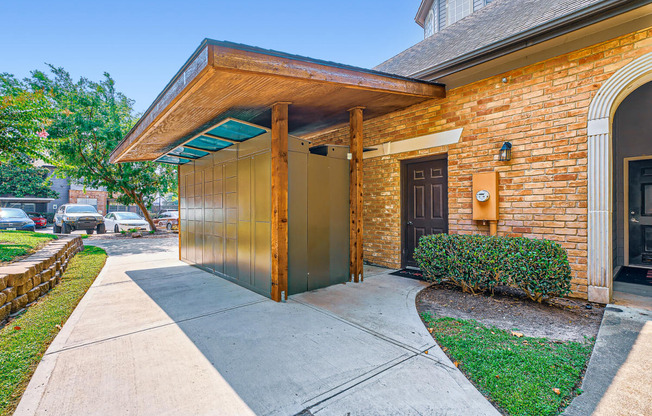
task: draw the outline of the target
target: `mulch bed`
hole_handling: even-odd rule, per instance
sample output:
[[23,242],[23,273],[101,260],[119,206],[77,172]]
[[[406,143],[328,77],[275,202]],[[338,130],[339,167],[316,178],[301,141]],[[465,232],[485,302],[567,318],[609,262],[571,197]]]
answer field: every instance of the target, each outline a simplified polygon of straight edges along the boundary
[[444,283],[429,286],[418,294],[416,304],[419,313],[430,312],[436,315],[468,320],[473,319],[487,326],[494,326],[506,330],[516,330],[529,337],[544,337],[552,340],[567,341],[581,341],[586,337],[592,338],[596,337],[605,307],[582,300],[565,298],[555,298],[546,303],[538,303],[530,300],[518,289],[503,287],[497,288],[493,294],[476,294],[464,293],[460,288]]

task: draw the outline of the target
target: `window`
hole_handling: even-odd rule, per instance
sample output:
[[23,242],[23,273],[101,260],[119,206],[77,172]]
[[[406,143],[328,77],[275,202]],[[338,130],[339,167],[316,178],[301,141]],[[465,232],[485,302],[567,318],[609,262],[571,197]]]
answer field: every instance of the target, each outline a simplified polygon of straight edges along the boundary
[[138,214],[131,212],[117,212],[113,215],[119,220],[140,220],[141,218]]
[[84,204],[91,205],[95,207],[97,207],[97,199],[93,198],[78,198],[77,201],[78,204]]
[[453,24],[458,21],[472,13],[473,9],[473,0],[447,0],[447,25]]
[[425,29],[424,27],[425,33],[425,38],[432,36],[435,32],[435,14],[433,10],[430,10],[425,22]]
[[67,205],[66,213],[92,213],[97,214],[97,210],[93,206],[87,205],[69,205],[68,207]]

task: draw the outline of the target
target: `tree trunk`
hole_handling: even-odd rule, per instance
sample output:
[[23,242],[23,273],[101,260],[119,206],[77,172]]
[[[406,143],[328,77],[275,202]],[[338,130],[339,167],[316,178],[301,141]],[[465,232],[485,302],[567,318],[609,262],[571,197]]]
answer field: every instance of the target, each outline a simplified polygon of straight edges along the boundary
[[149,213],[142,200],[143,199],[135,195],[134,199],[136,203],[136,205],[140,208],[144,215],[146,220],[149,224],[152,231],[156,231],[157,229],[150,216]]

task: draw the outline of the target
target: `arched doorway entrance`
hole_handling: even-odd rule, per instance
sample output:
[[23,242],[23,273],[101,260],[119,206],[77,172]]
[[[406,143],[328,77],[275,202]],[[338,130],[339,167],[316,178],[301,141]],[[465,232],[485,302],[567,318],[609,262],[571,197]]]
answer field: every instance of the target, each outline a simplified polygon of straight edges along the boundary
[[[596,94],[589,108],[588,130],[588,296],[590,301],[608,303],[612,300],[614,266],[618,266],[618,223],[623,222],[623,251],[625,242],[624,229],[624,218],[614,218],[618,214],[616,189],[614,181],[622,181],[624,198],[624,159],[622,176],[620,179],[614,165],[615,155],[614,146],[618,146],[618,142],[614,140],[614,127],[613,122],[618,108],[629,95],[652,80],[652,53],[648,53],[626,65],[609,78]],[[638,157],[644,156],[642,148]],[[651,140],[649,135],[642,140]],[[624,199],[622,212],[624,217]]]
[[652,282],[652,278],[647,278],[648,272],[652,277],[652,82],[648,82],[630,93],[618,107],[615,113],[612,126],[613,138],[612,147],[614,172],[613,189],[613,231],[614,265],[615,271],[613,287],[615,291],[637,295],[652,294],[652,287],[639,286]]

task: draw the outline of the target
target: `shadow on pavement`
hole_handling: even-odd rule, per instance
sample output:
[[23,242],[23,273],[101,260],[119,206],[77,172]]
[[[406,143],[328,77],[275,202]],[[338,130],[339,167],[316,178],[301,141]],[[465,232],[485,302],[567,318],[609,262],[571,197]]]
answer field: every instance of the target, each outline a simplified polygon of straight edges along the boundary
[[178,238],[172,237],[163,237],[161,238],[139,238],[99,239],[88,238],[83,240],[85,245],[97,246],[106,250],[109,256],[114,256],[129,255],[161,252],[168,251],[172,252],[178,250]]

